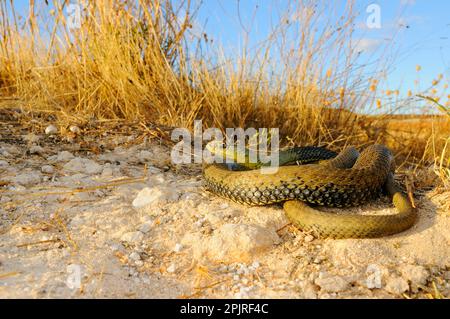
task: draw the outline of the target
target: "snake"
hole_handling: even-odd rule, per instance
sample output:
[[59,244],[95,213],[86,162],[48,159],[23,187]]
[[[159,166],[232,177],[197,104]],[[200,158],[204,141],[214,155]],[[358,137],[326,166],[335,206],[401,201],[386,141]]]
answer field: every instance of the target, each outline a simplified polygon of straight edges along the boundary
[[[360,154],[355,147],[347,147],[338,154],[323,147],[312,146],[296,147],[279,153],[279,166],[274,174],[263,174],[259,168],[265,164],[259,162],[255,165],[238,164],[232,171],[229,165],[214,163],[205,165],[203,172],[206,188],[213,193],[238,203],[254,206],[259,206],[282,203],[284,211],[289,221],[302,231],[311,233],[322,238],[372,238],[392,235],[406,230],[414,225],[418,217],[416,209],[394,179],[395,168],[394,157],[389,148],[380,144],[367,146]],[[342,208],[360,205],[375,199],[384,193],[391,197],[396,213],[381,215],[364,215],[345,212],[339,214],[320,210],[310,205]],[[302,165],[288,165],[294,161]]]

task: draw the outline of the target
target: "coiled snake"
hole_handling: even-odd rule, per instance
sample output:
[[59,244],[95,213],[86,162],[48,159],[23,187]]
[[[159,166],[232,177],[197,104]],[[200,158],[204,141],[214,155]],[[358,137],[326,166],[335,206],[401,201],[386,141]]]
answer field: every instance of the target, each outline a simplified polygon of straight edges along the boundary
[[[343,150],[339,155],[322,147],[299,147],[280,153],[280,164],[284,165],[295,160],[305,165],[296,165],[280,166],[275,174],[262,174],[259,169],[233,171],[220,164],[213,164],[206,166],[203,172],[207,188],[214,193],[237,202],[254,206],[284,202],[283,206],[288,219],[296,226],[305,231],[311,231],[320,237],[343,238],[355,238],[378,237],[394,234],[410,228],[416,222],[417,214],[409,200],[400,190],[394,180],[394,167],[393,156],[389,149],[382,145],[373,145],[368,147],[359,155],[358,151],[352,147]],[[380,195],[383,190],[391,196],[398,213],[391,215],[374,215],[340,214],[319,211],[307,205],[307,203],[331,207],[348,207],[362,204]],[[309,164],[320,160],[319,163]]]

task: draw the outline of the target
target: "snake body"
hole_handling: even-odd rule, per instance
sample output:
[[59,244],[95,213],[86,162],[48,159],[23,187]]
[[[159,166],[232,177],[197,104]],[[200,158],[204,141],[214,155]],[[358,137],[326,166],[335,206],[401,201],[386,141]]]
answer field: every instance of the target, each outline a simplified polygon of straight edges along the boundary
[[[262,174],[260,170],[229,171],[225,165],[211,164],[203,170],[207,188],[214,193],[237,202],[254,206],[284,202],[284,208],[287,216],[295,226],[306,231],[312,231],[321,237],[344,238],[378,237],[397,233],[407,229],[415,223],[417,215],[409,200],[405,197],[394,182],[393,173],[394,167],[392,154],[388,148],[382,145],[373,145],[366,148],[360,155],[355,148],[347,148],[337,156],[324,148],[304,148],[298,148],[288,153],[284,161],[288,162],[294,158],[304,162],[328,159],[318,164],[309,164],[297,166],[280,166],[275,174]],[[362,204],[379,196],[383,189],[391,196],[398,213],[393,215],[373,215],[337,214],[318,211],[305,203],[331,207],[348,207]]]

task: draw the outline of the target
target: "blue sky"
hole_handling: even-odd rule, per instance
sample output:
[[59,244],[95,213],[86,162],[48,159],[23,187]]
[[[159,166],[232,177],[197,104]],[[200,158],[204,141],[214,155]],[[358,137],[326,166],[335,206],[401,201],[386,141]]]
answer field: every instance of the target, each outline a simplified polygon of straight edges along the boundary
[[[426,88],[441,72],[444,77],[443,83],[450,80],[450,0],[386,0],[376,1],[356,0],[356,10],[359,14],[356,20],[356,29],[355,37],[361,39],[359,43],[363,52],[360,58],[368,60],[382,54],[381,45],[387,41],[394,41],[393,45],[397,48],[395,61],[386,79],[387,87],[394,90],[399,89],[405,93],[410,89],[414,90],[416,80],[418,80],[422,89]],[[287,0],[204,0],[197,16],[197,22],[215,42],[220,44],[225,48],[225,52],[232,53],[242,47],[243,35],[243,29],[250,31],[250,45],[255,44],[265,38],[270,31],[270,26],[274,19],[277,11],[282,11],[286,6]],[[370,4],[378,4],[380,9],[381,23],[381,29],[374,28],[370,29],[363,27],[369,15],[366,10]],[[338,6],[344,7],[345,0],[337,0]],[[417,74],[416,67],[418,63],[423,68]],[[392,40],[394,32],[396,36]]]

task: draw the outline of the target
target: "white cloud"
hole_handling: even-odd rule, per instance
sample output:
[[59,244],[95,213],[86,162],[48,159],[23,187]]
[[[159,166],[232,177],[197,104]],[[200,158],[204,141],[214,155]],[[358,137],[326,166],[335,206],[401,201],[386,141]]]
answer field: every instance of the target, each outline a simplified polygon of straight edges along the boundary
[[360,38],[355,44],[355,49],[357,52],[361,52],[370,53],[376,51],[380,46],[382,42],[383,41],[379,39],[365,38]]

